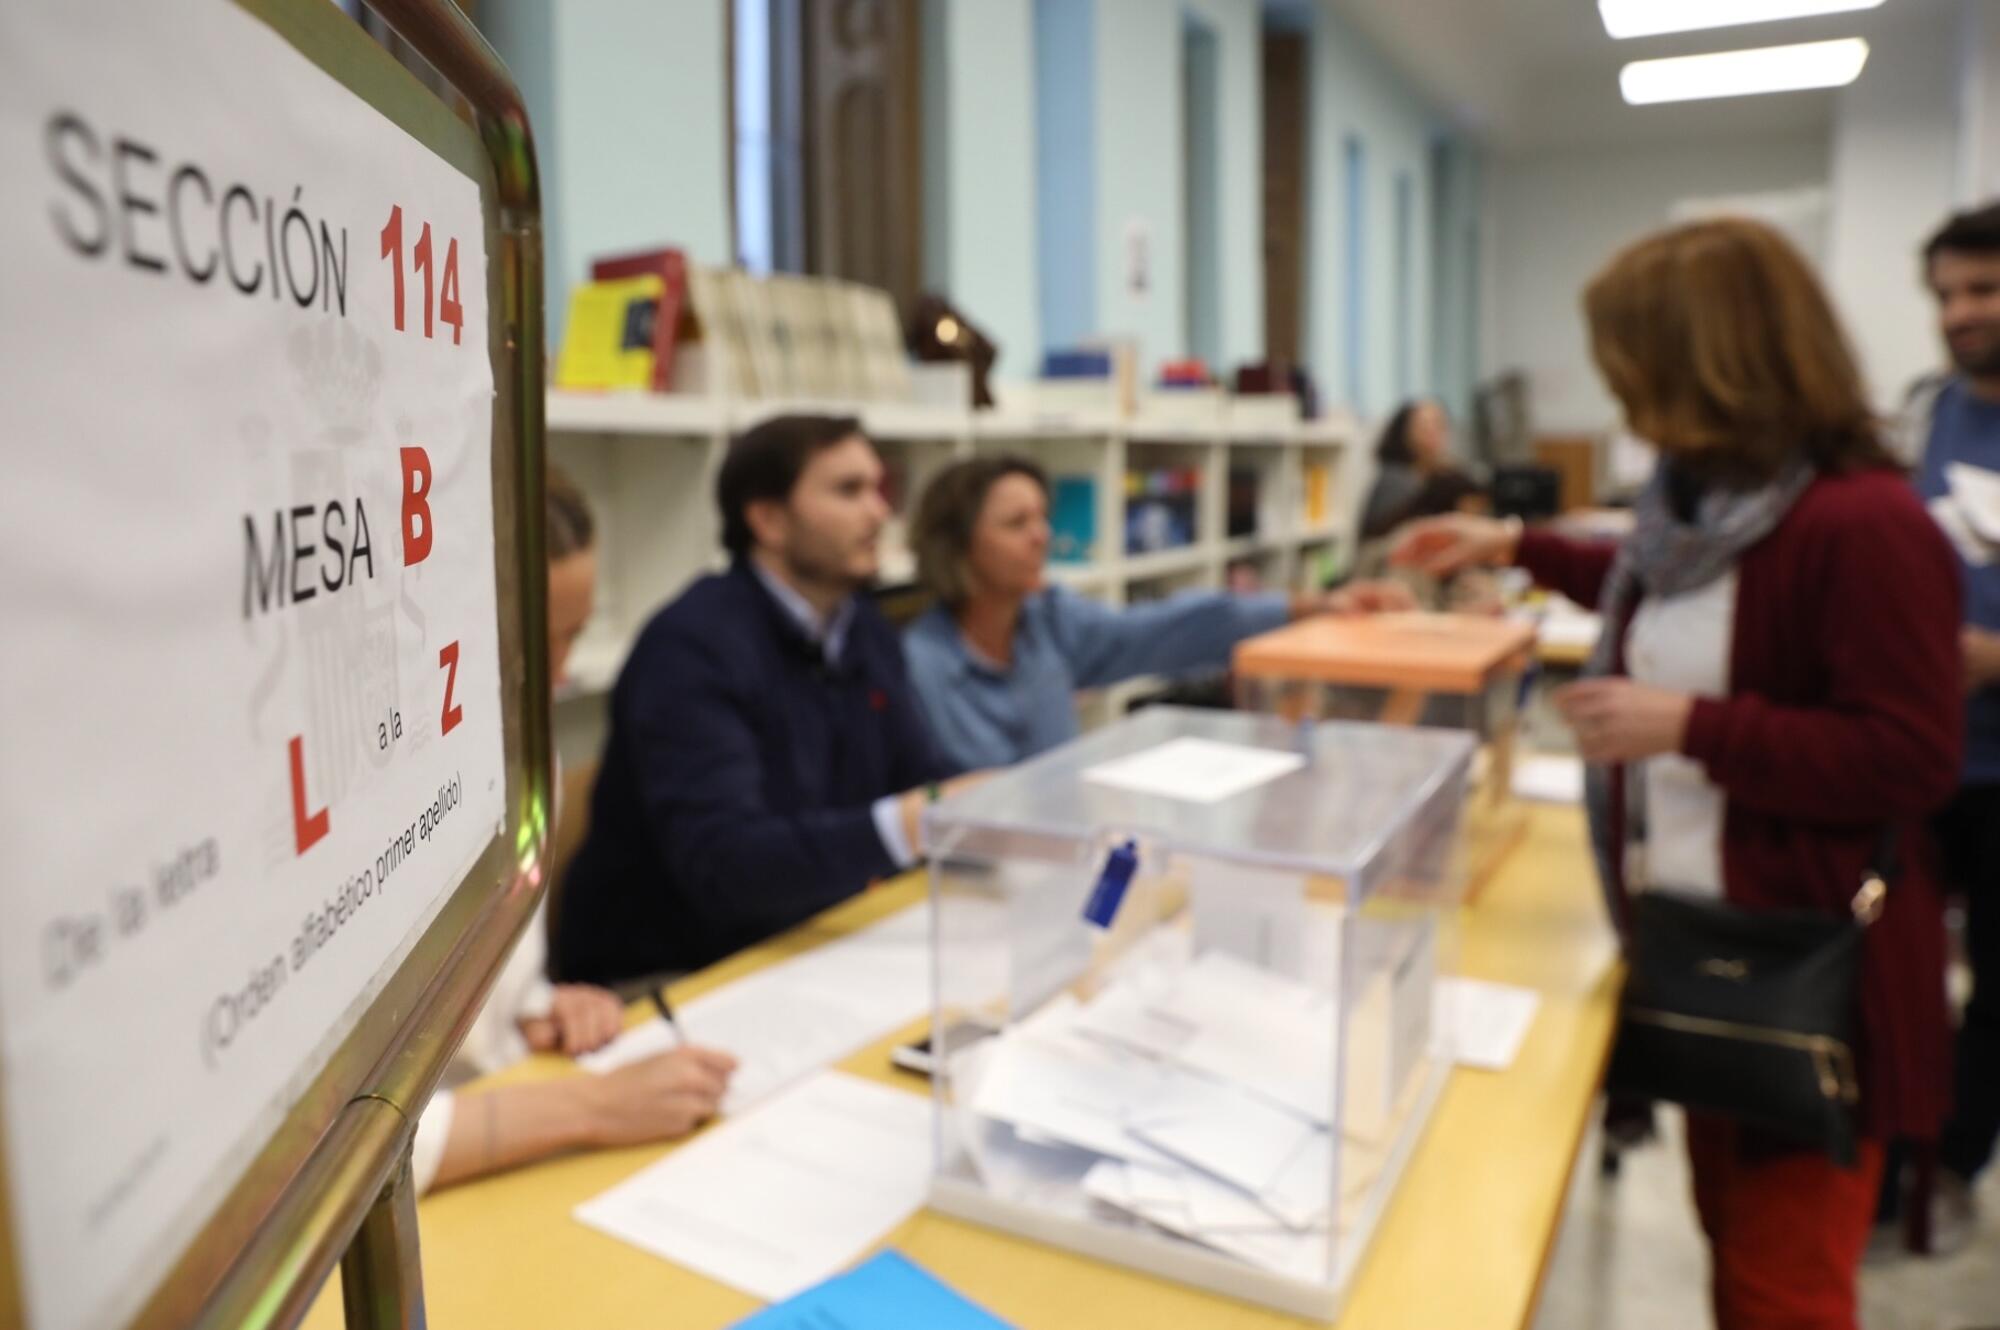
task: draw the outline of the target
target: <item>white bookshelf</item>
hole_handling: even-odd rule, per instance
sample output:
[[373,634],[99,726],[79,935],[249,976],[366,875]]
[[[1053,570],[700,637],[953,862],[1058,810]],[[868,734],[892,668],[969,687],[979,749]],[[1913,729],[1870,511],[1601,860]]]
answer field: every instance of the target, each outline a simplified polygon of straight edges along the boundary
[[[573,652],[557,711],[558,740],[566,756],[593,754],[602,735],[604,699],[635,637],[652,615],[698,575],[725,567],[714,497],[715,473],[731,436],[772,415],[796,412],[855,415],[881,448],[904,462],[911,500],[936,469],[975,452],[1020,452],[1042,463],[1052,474],[1089,474],[1097,481],[1099,557],[1091,562],[1051,564],[1049,580],[1116,605],[1187,587],[1221,587],[1232,562],[1253,560],[1266,586],[1294,589],[1306,582],[1316,554],[1331,550],[1338,566],[1352,555],[1358,427],[1350,420],[1299,422],[1273,418],[1268,404],[1237,411],[1225,402],[1214,412],[1126,418],[1099,408],[970,410],[936,405],[818,401],[733,401],[672,394],[603,394],[551,391],[547,403],[548,452],[590,499],[598,524],[599,582],[596,613]],[[1126,468],[1156,462],[1200,468],[1195,542],[1173,549],[1128,556],[1123,553]],[[1253,536],[1226,536],[1228,484],[1232,464],[1260,470],[1260,530]],[[1328,467],[1327,521],[1306,526],[1304,480],[1309,464]],[[1085,700],[1085,717],[1094,720],[1119,712],[1134,690],[1158,681],[1139,681]],[[908,581],[914,564],[900,542],[900,522],[884,553],[884,583]]]

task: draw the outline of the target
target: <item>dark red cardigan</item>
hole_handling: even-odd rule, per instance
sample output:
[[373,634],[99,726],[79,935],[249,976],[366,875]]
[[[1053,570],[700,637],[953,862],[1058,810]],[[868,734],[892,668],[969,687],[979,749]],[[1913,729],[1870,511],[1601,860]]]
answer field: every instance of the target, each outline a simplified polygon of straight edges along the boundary
[[[1816,479],[1773,533],[1741,556],[1727,698],[1696,700],[1682,748],[1726,794],[1722,865],[1726,897],[1743,906],[1847,910],[1886,822],[1901,827],[1901,869],[1865,947],[1858,1057],[1865,1133],[1934,1139],[1949,1107],[1950,1040],[1942,906],[1923,820],[1953,794],[1960,771],[1963,712],[1960,581],[1952,550],[1902,476],[1882,469]],[[1517,561],[1539,581],[1586,606],[1597,605],[1616,547],[1533,532],[1523,535]],[[1621,663],[1629,616],[1618,626]]]

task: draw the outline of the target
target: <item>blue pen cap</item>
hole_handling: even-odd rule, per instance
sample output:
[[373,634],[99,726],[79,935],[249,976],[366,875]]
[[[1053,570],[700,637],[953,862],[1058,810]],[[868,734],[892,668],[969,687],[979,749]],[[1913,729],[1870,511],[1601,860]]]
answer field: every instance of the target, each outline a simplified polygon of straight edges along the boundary
[[1112,849],[1084,906],[1083,919],[1096,928],[1108,928],[1116,915],[1138,865],[1138,852],[1136,841],[1130,838]]

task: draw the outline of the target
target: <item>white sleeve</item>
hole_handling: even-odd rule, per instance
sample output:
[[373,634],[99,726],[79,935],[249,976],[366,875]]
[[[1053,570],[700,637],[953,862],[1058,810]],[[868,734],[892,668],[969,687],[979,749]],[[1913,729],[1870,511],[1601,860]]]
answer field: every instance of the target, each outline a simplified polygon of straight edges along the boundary
[[420,1196],[429,1191],[441,1165],[454,1116],[454,1093],[448,1090],[439,1090],[433,1096],[421,1114],[412,1144],[411,1160],[415,1186]]
[[899,869],[908,870],[917,864],[919,857],[916,848],[910,845],[904,831],[900,794],[890,794],[877,799],[871,806],[871,814],[875,828],[886,852]]

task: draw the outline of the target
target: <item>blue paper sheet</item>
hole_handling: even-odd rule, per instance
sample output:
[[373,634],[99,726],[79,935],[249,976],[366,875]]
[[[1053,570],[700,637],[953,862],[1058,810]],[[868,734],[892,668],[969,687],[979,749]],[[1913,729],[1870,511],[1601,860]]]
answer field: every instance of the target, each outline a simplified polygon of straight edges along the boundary
[[967,1300],[899,1254],[889,1250],[782,1303],[772,1305],[738,1323],[732,1330],[912,1330],[1012,1330],[1008,1325]]

